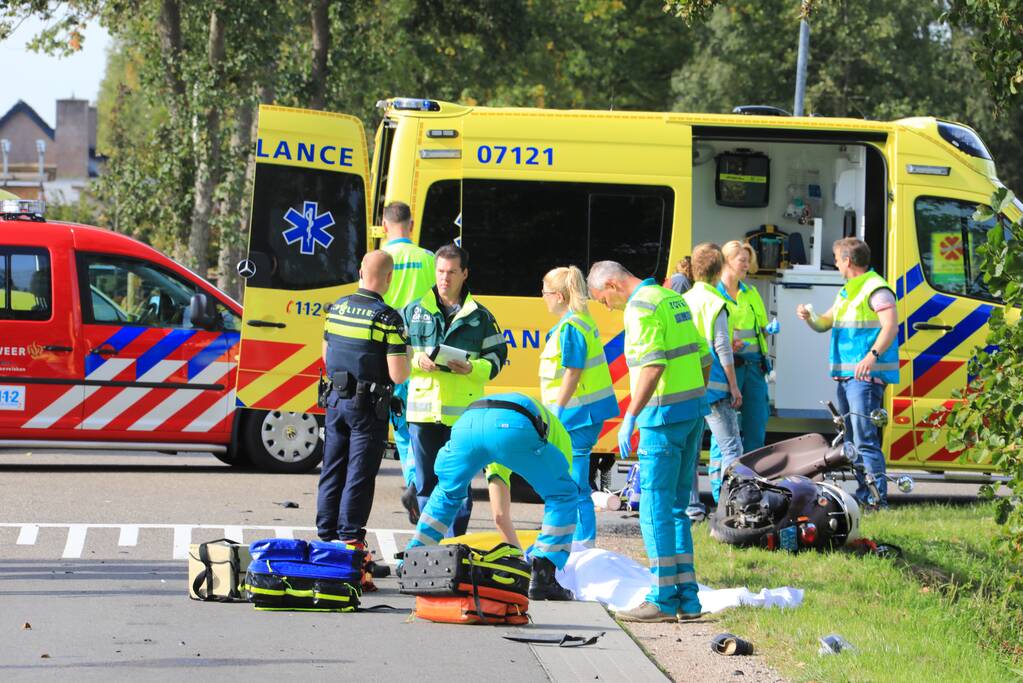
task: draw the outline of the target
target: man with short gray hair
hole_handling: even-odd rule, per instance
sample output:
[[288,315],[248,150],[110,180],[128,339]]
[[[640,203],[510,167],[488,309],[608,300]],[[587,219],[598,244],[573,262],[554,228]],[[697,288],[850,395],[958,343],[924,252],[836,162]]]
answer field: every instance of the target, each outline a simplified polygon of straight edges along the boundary
[[858,460],[875,478],[880,500],[872,501],[862,476],[857,472],[859,483],[855,497],[864,504],[887,508],[887,487],[885,462],[880,431],[869,418],[870,414],[882,406],[886,385],[899,383],[898,318],[895,293],[884,279],[870,268],[871,253],[868,245],[857,238],[845,238],[834,242],[833,251],[836,266],[847,282],[838,294],[832,307],[819,317],[804,305],[797,306],[797,316],[818,332],[831,331],[830,369],[832,377],[836,380],[838,408],[843,414],[847,413],[845,439],[856,446]]
[[677,293],[656,284],[653,278],[641,280],[615,261],[601,261],[592,266],[587,280],[591,298],[611,309],[624,311],[626,361],[629,368],[631,399],[617,437],[622,458],[630,456],[632,436],[638,426],[640,433],[637,451],[640,467],[640,482],[643,500],[640,509],[641,529],[652,575],[652,586],[644,602],[632,609],[617,612],[616,617],[624,621],[665,622],[699,617],[702,612],[694,570],[690,519],[685,515],[704,417],[708,411],[705,394],[710,361],[707,345],[694,325],[688,305]]

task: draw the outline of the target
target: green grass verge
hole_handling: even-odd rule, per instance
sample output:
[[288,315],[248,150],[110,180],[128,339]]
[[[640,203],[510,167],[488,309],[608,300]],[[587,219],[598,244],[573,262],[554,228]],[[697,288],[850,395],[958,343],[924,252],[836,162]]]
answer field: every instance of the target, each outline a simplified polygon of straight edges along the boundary
[[[997,531],[989,504],[964,507],[933,505],[905,507],[866,516],[861,526],[864,537],[901,546],[905,554],[901,561],[841,552],[788,554],[763,550],[737,549],[709,539],[706,524],[694,528],[696,567],[699,580],[711,586],[746,586],[755,592],[762,587],[790,586],[805,589],[803,605],[791,610],[743,608],[728,610],[717,616],[722,627],[754,642],[769,663],[794,681],[1018,681],[1023,674],[1023,596],[1007,593],[1002,579],[1010,569],[1009,561],[995,543]],[[858,652],[818,656],[818,638],[836,631],[855,646]]]

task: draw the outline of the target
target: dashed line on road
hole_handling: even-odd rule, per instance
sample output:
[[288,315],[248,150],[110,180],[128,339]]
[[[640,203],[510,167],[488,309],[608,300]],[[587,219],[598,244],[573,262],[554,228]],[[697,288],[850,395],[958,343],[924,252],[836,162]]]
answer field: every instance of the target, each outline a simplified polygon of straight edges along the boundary
[[[187,560],[193,530],[222,530],[225,538],[243,539],[245,530],[269,531],[276,538],[294,539],[296,532],[316,532],[315,527],[266,526],[200,524],[143,524],[67,523],[0,523],[0,528],[15,528],[19,530],[15,545],[31,546],[37,543],[40,529],[46,528],[67,529],[67,535],[61,558],[66,559],[78,559],[82,557],[89,531],[96,529],[118,529],[118,547],[134,547],[138,545],[139,530],[144,529],[170,530],[173,534],[171,555],[174,560]],[[394,555],[398,550],[396,534],[411,535],[414,530],[404,529],[367,529],[367,536],[374,535],[381,555],[378,559],[388,564],[395,564]]]

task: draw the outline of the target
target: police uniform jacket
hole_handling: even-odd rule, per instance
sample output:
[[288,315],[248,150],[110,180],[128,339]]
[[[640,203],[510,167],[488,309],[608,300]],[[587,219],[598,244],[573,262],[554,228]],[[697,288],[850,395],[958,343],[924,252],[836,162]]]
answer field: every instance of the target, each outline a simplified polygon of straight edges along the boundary
[[398,312],[385,304],[382,297],[375,292],[361,288],[354,294],[340,298],[328,309],[323,338],[328,342],[326,357],[326,367],[329,376],[338,371],[346,371],[360,381],[391,384],[387,363],[387,356],[403,355],[407,354],[407,341],[404,324]]

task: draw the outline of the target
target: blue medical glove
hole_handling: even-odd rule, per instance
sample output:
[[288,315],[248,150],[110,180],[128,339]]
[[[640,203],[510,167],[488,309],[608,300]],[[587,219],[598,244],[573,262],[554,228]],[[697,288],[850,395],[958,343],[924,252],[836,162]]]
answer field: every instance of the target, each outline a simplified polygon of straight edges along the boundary
[[628,458],[631,453],[631,441],[636,425],[636,416],[627,412],[625,415],[619,430],[618,438],[619,454],[622,459]]
[[562,421],[562,417],[565,410],[565,406],[555,405],[552,410],[552,412],[556,418],[560,421]]
[[779,333],[780,329],[780,324],[776,317],[764,328],[767,334],[775,335]]

